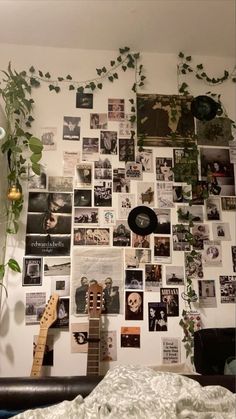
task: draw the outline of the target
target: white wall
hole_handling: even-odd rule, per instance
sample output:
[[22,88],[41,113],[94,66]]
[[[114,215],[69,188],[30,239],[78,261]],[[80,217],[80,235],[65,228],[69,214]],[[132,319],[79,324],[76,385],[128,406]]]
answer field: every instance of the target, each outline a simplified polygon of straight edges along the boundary
[[[32,338],[39,330],[39,326],[25,326],[25,298],[26,288],[22,286],[21,274],[7,273],[6,283],[9,295],[8,299],[3,298],[2,305],[0,329],[0,376],[28,376],[32,365]],[[4,45],[0,45],[1,69],[7,68],[9,60],[17,70],[27,69],[32,65],[44,72],[49,71],[53,77],[71,74],[74,80],[87,80],[96,76],[95,69],[109,64],[110,60],[116,58],[117,51],[93,51]],[[48,175],[62,175],[62,156],[64,150],[80,150],[80,142],[62,141],[63,115],[81,116],[81,136],[98,136],[89,127],[89,111],[75,108],[75,92],[64,89],[60,94],[49,93],[47,86],[43,85],[34,91],[33,96],[35,100],[35,120],[33,131],[36,136],[40,134],[40,127],[56,126],[58,131],[57,150],[45,152],[43,160],[47,165]],[[147,306],[149,301],[159,301],[160,297],[159,293],[151,293],[145,292],[144,320],[136,323],[125,321],[124,315],[108,318],[108,330],[117,330],[118,354],[118,363],[138,363],[146,365],[160,364],[161,360],[160,348],[161,336],[182,337],[182,329],[178,326],[179,318],[170,318],[168,330],[165,334],[148,332]],[[223,266],[218,269],[204,268],[205,278],[216,280],[217,308],[206,308],[201,310],[203,327],[225,327],[234,325],[234,304],[220,304],[219,275],[232,275],[231,245],[235,243],[235,214],[223,211],[223,221],[230,222],[232,241],[223,243]],[[140,50],[147,80],[144,92],[152,93],[177,94],[177,80],[176,69],[178,52],[174,55],[144,53]],[[52,375],[82,375],[86,373],[86,354],[70,354],[70,331],[54,331],[55,340],[54,347],[54,365],[48,373]],[[107,98],[125,98],[127,103],[131,96],[130,89],[134,81],[133,71],[119,73],[119,80],[114,83],[104,82],[103,90],[94,94],[94,112],[107,112]],[[141,326],[141,349],[120,348],[120,326]],[[196,64],[202,62],[206,64],[207,71],[213,75],[221,75],[224,69],[232,69],[234,64],[232,59],[223,59],[219,57],[193,57]],[[21,264],[23,260],[26,219],[26,205],[18,237],[8,239],[8,256],[13,255]],[[235,89],[231,81],[216,88],[214,92],[219,92],[231,118],[235,118]],[[202,94],[211,89],[192,77],[190,81],[192,95]],[[172,261],[173,266],[183,264],[184,252],[173,252]],[[172,156],[172,148],[155,148],[154,156]],[[46,291],[49,299],[50,287],[44,280],[42,287],[35,287],[34,291]],[[176,210],[172,210],[172,224],[177,222]],[[71,316],[71,322],[80,322],[85,320]],[[109,122],[109,129],[117,129],[117,124]],[[122,167],[122,164],[114,160],[114,167]],[[146,180],[155,180],[155,173],[152,178],[146,174]],[[180,313],[185,305],[180,299]],[[182,362],[186,358],[182,349]],[[114,208],[117,202],[114,197]]]

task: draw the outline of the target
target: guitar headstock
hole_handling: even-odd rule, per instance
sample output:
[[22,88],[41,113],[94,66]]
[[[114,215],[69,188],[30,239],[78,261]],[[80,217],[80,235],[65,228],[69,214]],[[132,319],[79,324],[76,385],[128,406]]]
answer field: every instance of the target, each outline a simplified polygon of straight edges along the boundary
[[97,284],[91,284],[88,289],[87,302],[87,309],[89,316],[95,318],[99,318],[101,314],[103,307],[103,289],[101,285]]
[[53,294],[47,304],[44,311],[40,321],[40,326],[45,328],[49,328],[56,320],[57,318],[57,307],[59,298],[58,294]]

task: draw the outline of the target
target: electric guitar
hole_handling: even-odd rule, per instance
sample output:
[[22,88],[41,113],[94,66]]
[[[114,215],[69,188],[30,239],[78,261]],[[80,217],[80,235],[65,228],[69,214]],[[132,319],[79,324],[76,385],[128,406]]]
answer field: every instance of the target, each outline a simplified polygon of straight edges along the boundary
[[87,301],[89,320],[89,327],[88,346],[87,369],[87,376],[95,376],[99,375],[99,371],[100,351],[99,349],[100,345],[100,319],[102,310],[103,302],[103,289],[101,285],[97,284],[93,284],[89,286],[88,293]]
[[57,308],[59,297],[57,294],[53,294],[50,299],[44,310],[42,317],[40,321],[40,331],[38,336],[37,343],[33,359],[33,363],[30,376],[33,377],[39,377],[41,374],[41,372],[47,337],[49,327],[54,323],[57,318]]

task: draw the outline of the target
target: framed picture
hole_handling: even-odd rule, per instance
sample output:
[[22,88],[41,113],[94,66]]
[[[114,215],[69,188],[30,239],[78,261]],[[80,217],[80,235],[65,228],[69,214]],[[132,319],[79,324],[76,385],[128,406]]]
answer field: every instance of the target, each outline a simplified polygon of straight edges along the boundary
[[93,108],[93,94],[91,93],[85,93],[77,92],[76,97],[76,108],[91,109]]

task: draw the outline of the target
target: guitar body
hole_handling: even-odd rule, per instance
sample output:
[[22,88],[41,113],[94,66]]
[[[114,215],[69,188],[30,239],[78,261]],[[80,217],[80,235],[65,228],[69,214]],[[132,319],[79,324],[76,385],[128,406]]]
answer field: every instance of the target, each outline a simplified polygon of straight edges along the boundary
[[30,377],[39,377],[41,374],[42,367],[46,344],[48,332],[49,327],[54,323],[57,318],[57,308],[59,297],[57,294],[53,294],[50,299],[44,310],[42,317],[40,321],[40,331],[38,336],[37,343],[34,355],[32,369],[31,367],[31,372]]
[[100,356],[100,321],[102,309],[102,305],[103,289],[101,285],[97,284],[92,284],[89,288],[88,293],[88,297],[87,301],[89,318],[89,329],[88,346],[87,369],[87,376],[99,376]]

